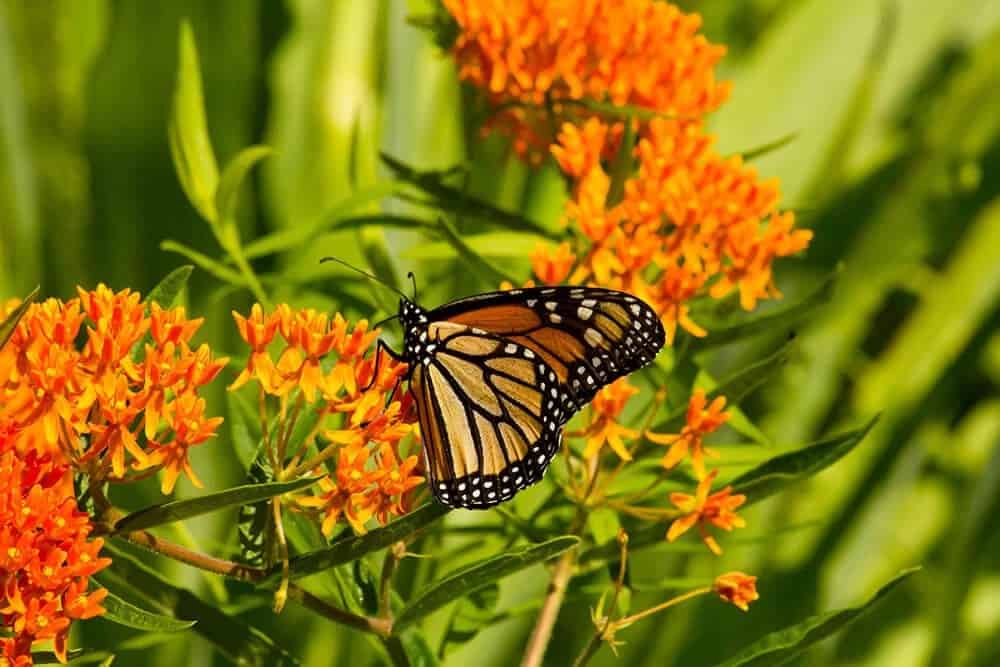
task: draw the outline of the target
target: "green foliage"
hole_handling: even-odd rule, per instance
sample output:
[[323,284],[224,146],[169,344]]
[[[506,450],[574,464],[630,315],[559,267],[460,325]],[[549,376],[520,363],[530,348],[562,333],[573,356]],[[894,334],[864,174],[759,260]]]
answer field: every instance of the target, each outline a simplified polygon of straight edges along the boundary
[[[726,560],[718,563],[690,533],[669,545],[664,538],[672,515],[653,519],[575,505],[564,493],[570,471],[557,462],[542,483],[494,513],[453,512],[431,501],[368,534],[323,537],[308,511],[286,512],[287,570],[273,522],[271,501],[315,481],[275,482],[252,390],[221,393],[248,355],[233,333],[228,311],[246,312],[251,300],[338,311],[355,320],[392,314],[391,300],[318,258],[330,253],[362,265],[395,285],[412,268],[426,306],[526,279],[529,254],[539,240],[578,242],[560,227],[567,186],[552,165],[533,170],[512,157],[509,143],[479,135],[481,114],[442,49],[454,43],[457,26],[437,1],[346,3],[189,2],[184,5],[61,2],[0,4],[0,303],[40,283],[44,295],[71,299],[74,284],[136,288],[164,307],[182,305],[207,320],[198,340],[235,359],[209,398],[208,414],[227,416],[221,436],[193,453],[210,491],[200,496],[181,484],[178,500],[161,504],[142,485],[109,489],[113,500],[136,510],[118,521],[105,549],[114,564],[96,580],[110,590],[107,618],[75,625],[71,664],[194,664],[212,647],[223,664],[510,665],[518,660],[552,577],[537,564],[572,549],[578,565],[545,664],[570,664],[594,628],[589,613],[617,576],[619,527],[629,534],[629,560],[620,607],[636,612],[711,581],[711,574],[733,567],[760,574],[761,598],[744,617],[708,599],[634,624],[617,660],[604,650],[590,664],[995,664],[997,655],[996,556],[1000,277],[1000,11],[978,0],[933,4],[918,0],[838,6],[822,1],[710,0],[680,3],[703,14],[709,40],[729,45],[723,75],[734,82],[733,97],[707,121],[723,153],[736,150],[764,176],[781,178],[783,201],[816,236],[806,256],[776,264],[775,283],[788,297],[747,315],[734,300],[694,304],[693,318],[710,332],[702,339],[685,334],[632,384],[667,393],[649,431],[680,433],[693,385],[726,399],[733,415],[718,440],[726,450],[720,479],[747,496],[747,529],[720,536]],[[160,526],[155,535],[221,557],[236,549],[233,507],[240,507],[246,559],[264,572],[253,586],[126,549],[121,533]],[[670,491],[690,492],[695,479],[675,470],[641,501],[645,510],[671,512]],[[636,158],[628,131],[610,166],[609,202],[618,199]],[[641,442],[637,479],[622,482],[618,501],[652,483],[660,447]],[[579,108],[623,120],[659,116],[647,109],[587,100]],[[37,290],[0,327],[1,347]],[[319,418],[303,414],[290,440],[300,443]],[[287,582],[289,599],[281,615],[265,610]],[[927,576],[906,580],[915,563],[923,563]],[[35,664],[55,663],[55,655],[39,651]]]
[[4,319],[0,324],[0,350],[5,345],[13,334],[20,320],[30,306],[35,300],[38,294],[39,289],[35,288],[31,293],[27,295],[19,305],[8,315]]

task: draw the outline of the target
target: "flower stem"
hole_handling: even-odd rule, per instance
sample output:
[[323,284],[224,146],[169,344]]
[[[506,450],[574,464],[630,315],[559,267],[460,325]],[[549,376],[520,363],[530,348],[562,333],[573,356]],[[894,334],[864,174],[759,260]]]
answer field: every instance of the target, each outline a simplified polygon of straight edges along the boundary
[[358,630],[385,638],[391,636],[391,622],[378,618],[360,616],[334,606],[294,584],[290,584],[288,590],[289,599],[295,600],[307,608],[326,618],[335,622]]
[[296,479],[301,476],[310,472],[334,456],[341,447],[336,444],[331,444],[311,458],[289,470],[286,470],[281,476],[282,479],[287,480]]
[[561,556],[553,572],[546,597],[521,662],[521,667],[539,667],[542,663],[554,626],[560,611],[576,560],[576,549],[570,549]]
[[190,550],[177,544],[158,537],[146,531],[134,531],[115,535],[117,537],[165,556],[203,570],[241,581],[256,582],[264,578],[266,574],[265,570],[218,558]]

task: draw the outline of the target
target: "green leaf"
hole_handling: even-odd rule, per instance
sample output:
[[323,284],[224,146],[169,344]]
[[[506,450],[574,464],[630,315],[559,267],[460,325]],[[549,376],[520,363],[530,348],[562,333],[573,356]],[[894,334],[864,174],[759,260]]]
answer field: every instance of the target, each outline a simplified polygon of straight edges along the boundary
[[491,623],[494,616],[499,597],[499,585],[495,582],[485,587],[473,592],[459,601],[452,614],[442,642],[438,657],[443,658],[451,652],[472,640],[486,625]]
[[580,540],[574,536],[562,536],[530,547],[521,551],[498,555],[461,569],[418,593],[397,618],[394,624],[394,631],[401,630],[456,599],[463,597],[488,586],[510,575],[534,565],[550,559],[577,545]]
[[109,582],[121,592],[128,590],[137,602],[145,602],[176,617],[197,621],[191,630],[212,644],[235,664],[256,667],[274,667],[297,664],[297,660],[280,647],[268,636],[256,628],[227,614],[188,591],[169,582],[153,569],[112,543],[106,543],[104,548],[112,559],[112,565],[100,573],[98,578],[106,587]]
[[708,336],[701,338],[691,338],[687,344],[685,352],[692,354],[723,345],[744,340],[757,335],[781,333],[789,330],[805,320],[830,301],[835,283],[835,276],[831,275],[820,286],[798,303],[755,318],[748,319],[732,326],[712,329]]
[[172,307],[180,294],[185,287],[194,269],[193,265],[183,265],[172,271],[153,287],[147,295],[145,301],[147,303],[156,303],[165,308]]
[[228,424],[230,431],[234,453],[245,471],[249,471],[252,464],[256,460],[260,445],[260,429],[259,422],[253,408],[240,392],[227,392],[226,397],[228,412]]
[[130,514],[117,521],[114,528],[115,533],[131,532],[178,521],[230,507],[249,504],[307,487],[316,482],[316,478],[305,478],[286,482],[276,482],[264,484],[253,484],[235,487],[224,491],[197,498],[175,501],[153,506]]
[[176,171],[182,187],[190,202],[205,220],[213,224],[219,220],[215,202],[215,196],[219,183],[218,167],[207,129],[198,54],[191,26],[186,20],[181,24],[177,78],[174,90],[172,113],[168,131],[170,147]]
[[450,212],[461,218],[471,218],[489,225],[501,227],[508,230],[532,232],[553,240],[561,237],[561,232],[553,232],[540,223],[513,212],[498,207],[485,200],[470,196],[458,188],[445,184],[443,178],[454,173],[455,169],[443,171],[419,171],[384,153],[380,156],[384,163],[393,171],[397,178],[411,184],[432,197],[431,201],[413,201],[418,204],[435,207]]
[[[484,257],[525,260],[543,238],[533,233],[497,231],[465,235],[464,242],[476,253]],[[412,246],[401,253],[403,258],[422,260],[434,260],[449,259],[454,256],[454,249],[450,243],[439,241],[433,241]]]
[[12,335],[18,323],[30,306],[36,300],[40,288],[36,287],[29,295],[25,297],[21,304],[0,323],[0,349],[3,348]]
[[847,608],[810,617],[802,622],[768,634],[735,656],[720,664],[719,667],[740,667],[746,665],[754,667],[762,667],[784,665],[804,653],[806,649],[852,623],[868,612],[908,577],[920,569],[913,568],[902,572],[882,587],[863,605]]
[[219,222],[235,221],[240,188],[249,172],[256,163],[274,153],[270,147],[261,145],[254,145],[241,150],[227,165],[223,171],[214,199]]
[[740,152],[744,161],[747,162],[778,150],[795,140],[798,136],[799,132],[791,132],[774,140],[748,150]]
[[156,632],[179,632],[193,627],[197,622],[181,620],[148,611],[134,605],[124,600],[108,590],[107,596],[102,603],[106,610],[103,617],[118,624],[141,630]]
[[[332,567],[353,561],[368,553],[379,550],[407,537],[442,517],[450,511],[446,506],[436,502],[426,504],[403,517],[369,533],[340,540],[328,548],[301,555],[292,559],[290,563],[290,576],[293,580],[327,570]],[[280,567],[275,567],[264,582],[274,581],[280,574]]]
[[210,274],[223,281],[235,286],[246,287],[248,282],[241,274],[200,252],[173,240],[165,240],[160,243],[160,248],[165,251],[179,253]]
[[[301,246],[323,234],[329,233],[339,229],[360,228],[361,224],[348,225],[345,221],[351,213],[360,208],[367,207],[380,200],[390,196],[406,185],[396,181],[389,181],[359,190],[344,200],[336,204],[322,215],[310,223],[293,225],[253,240],[244,247],[245,258],[251,259],[287,251]],[[368,224],[378,224],[373,221],[379,216],[367,216]],[[431,223],[420,220],[421,224],[431,225]],[[387,216],[390,220],[390,226],[392,216]]]
[[438,227],[445,239],[456,251],[461,258],[467,263],[469,267],[482,277],[486,282],[497,285],[505,280],[517,285],[516,280],[487,260],[469,246],[446,219],[438,218]]
[[876,424],[878,417],[874,417],[867,425],[859,429],[830,437],[798,450],[774,457],[734,479],[731,483],[736,493],[747,494],[749,502],[757,502],[776,493],[789,485],[811,476],[837,462],[855,448]]

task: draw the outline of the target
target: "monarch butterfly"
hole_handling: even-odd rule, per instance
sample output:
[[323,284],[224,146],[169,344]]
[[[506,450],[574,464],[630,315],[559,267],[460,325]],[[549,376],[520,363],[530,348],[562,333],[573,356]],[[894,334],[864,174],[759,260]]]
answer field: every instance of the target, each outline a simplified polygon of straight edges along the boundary
[[638,297],[609,289],[565,286],[516,289],[467,297],[427,311],[401,292],[397,316],[404,330],[403,351],[399,354],[383,346],[393,357],[408,364],[407,379],[417,407],[427,474],[433,495],[446,506],[487,509],[513,497],[520,490],[539,481],[561,445],[562,427],[606,385],[650,363],[665,343],[665,332],[655,311]]

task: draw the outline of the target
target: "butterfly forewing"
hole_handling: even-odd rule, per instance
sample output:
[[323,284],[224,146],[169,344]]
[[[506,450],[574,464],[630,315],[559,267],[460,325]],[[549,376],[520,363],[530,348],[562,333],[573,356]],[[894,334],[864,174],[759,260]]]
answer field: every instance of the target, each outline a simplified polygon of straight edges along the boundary
[[416,401],[430,483],[436,497],[448,506],[485,508],[511,498],[516,491],[539,481],[560,444],[561,428],[577,407],[571,396],[562,389],[554,371],[533,350],[480,329],[449,322],[430,322],[425,332],[426,343],[411,375],[410,386]]
[[532,349],[549,364],[580,406],[589,402],[601,387],[644,366],[654,358],[665,342],[664,330],[655,312],[646,303],[627,293],[599,288],[573,287],[547,287],[514,290],[484,294],[453,302],[433,311],[431,317],[480,328]]

